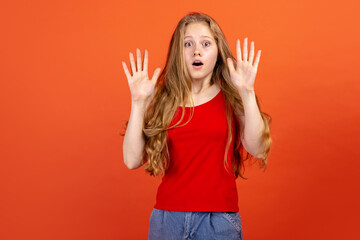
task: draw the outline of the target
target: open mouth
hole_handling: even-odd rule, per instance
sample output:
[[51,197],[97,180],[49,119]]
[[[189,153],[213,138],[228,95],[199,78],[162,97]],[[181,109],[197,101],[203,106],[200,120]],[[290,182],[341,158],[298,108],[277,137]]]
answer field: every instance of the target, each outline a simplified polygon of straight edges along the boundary
[[204,64],[200,61],[196,60],[197,61],[194,61],[192,65],[195,66],[201,66]]

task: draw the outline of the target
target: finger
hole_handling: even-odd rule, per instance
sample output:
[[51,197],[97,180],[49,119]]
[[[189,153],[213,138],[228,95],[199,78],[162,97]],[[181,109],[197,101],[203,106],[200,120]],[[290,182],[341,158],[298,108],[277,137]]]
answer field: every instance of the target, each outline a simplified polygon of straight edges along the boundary
[[254,42],[252,41],[250,45],[250,49],[249,62],[251,64],[253,64],[254,54]]
[[236,42],[236,46],[237,60],[238,62],[242,61],[241,52],[240,41],[238,38]]
[[132,53],[128,54],[130,55],[130,64],[133,76],[136,72],[136,69],[134,59],[134,57]]
[[142,68],[141,63],[141,51],[138,49],[136,50],[137,54],[137,70],[138,72],[141,71]]
[[160,70],[162,70],[160,68],[156,68],[156,70],[154,72],[153,76],[151,80],[154,84],[156,83],[158,78],[160,74]]
[[235,71],[233,60],[231,58],[227,58],[228,67],[230,72],[230,73]]
[[243,61],[247,61],[248,59],[248,55],[247,42],[247,38],[244,39],[243,52],[243,57],[244,55],[243,60]]
[[257,70],[260,59],[261,51],[260,49],[257,54],[255,59],[254,66],[255,70]]
[[144,70],[143,68],[144,72],[146,72],[147,74],[148,68],[148,54],[147,50],[145,50],[144,57]]
[[131,76],[127,67],[126,63],[122,61],[123,68],[126,76],[129,82],[130,82]]

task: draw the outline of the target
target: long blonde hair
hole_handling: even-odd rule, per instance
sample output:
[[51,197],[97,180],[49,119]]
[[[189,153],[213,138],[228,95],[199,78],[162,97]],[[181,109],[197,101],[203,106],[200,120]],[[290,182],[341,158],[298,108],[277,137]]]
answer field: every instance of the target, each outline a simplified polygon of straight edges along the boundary
[[[180,127],[190,122],[194,109],[192,106],[190,116],[186,123],[180,126],[179,123],[183,120],[185,105],[188,99],[191,98],[191,80],[186,68],[183,52],[184,50],[184,37],[186,26],[191,23],[198,22],[203,22],[207,24],[212,32],[218,47],[218,59],[213,71],[210,85],[217,83],[225,96],[226,114],[228,129],[228,136],[226,148],[224,155],[224,165],[227,170],[228,165],[226,160],[231,141],[234,140],[232,170],[236,179],[239,175],[245,179],[239,170],[244,168],[244,160],[254,157],[244,151],[241,141],[241,137],[243,133],[243,127],[240,123],[240,117],[245,115],[242,100],[236,88],[232,83],[226,60],[228,58],[232,58],[235,64],[236,60],[232,55],[228,44],[222,31],[216,21],[206,14],[198,13],[190,13],[181,19],[176,28],[172,36],[165,66],[160,75],[156,85],[154,94],[145,114],[143,131],[145,138],[145,144],[141,166],[146,162],[145,169],[151,176],[156,176],[160,173],[164,176],[169,165],[169,152],[167,144],[167,130],[176,127]],[[266,167],[267,163],[267,156],[270,149],[271,141],[269,125],[271,117],[260,110],[265,127],[262,135],[264,154],[265,158],[259,159],[260,168]],[[169,126],[179,105],[182,107],[182,116],[178,123],[170,127]],[[235,136],[232,136],[232,123],[235,127]],[[256,100],[259,106],[258,98],[256,96]]]

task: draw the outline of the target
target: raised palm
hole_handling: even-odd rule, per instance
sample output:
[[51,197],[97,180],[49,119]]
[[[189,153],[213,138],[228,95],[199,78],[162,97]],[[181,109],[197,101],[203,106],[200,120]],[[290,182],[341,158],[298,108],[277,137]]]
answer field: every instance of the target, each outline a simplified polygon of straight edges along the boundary
[[249,91],[254,91],[254,84],[258,66],[260,60],[261,50],[259,50],[254,61],[254,42],[251,41],[249,58],[248,59],[247,38],[245,38],[243,48],[243,57],[240,49],[240,40],[238,39],[236,43],[236,52],[237,56],[236,67],[231,58],[227,58],[231,78],[234,85],[239,90],[240,94]]
[[125,62],[122,62],[125,74],[127,78],[131,94],[132,101],[136,102],[143,101],[147,101],[149,97],[153,94],[156,82],[159,76],[160,72],[160,68],[156,68],[154,72],[153,77],[149,80],[148,73],[148,54],[147,50],[145,50],[143,66],[142,67],[141,53],[139,49],[137,49],[137,64],[135,65],[134,57],[132,53],[129,54],[130,58],[130,65],[132,73],[131,75],[129,71]]

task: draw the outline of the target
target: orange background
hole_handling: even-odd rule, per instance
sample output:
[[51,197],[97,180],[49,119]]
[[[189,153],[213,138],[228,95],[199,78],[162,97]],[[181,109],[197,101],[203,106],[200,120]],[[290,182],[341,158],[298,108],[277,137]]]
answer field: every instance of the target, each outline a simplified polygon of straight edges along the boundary
[[205,12],[219,22],[234,53],[236,38],[248,37],[262,53],[254,89],[261,100],[262,109],[273,117],[272,129],[273,143],[267,171],[263,172],[255,165],[246,168],[247,181],[238,179],[239,204],[245,239],[355,239],[358,234],[359,214],[359,119],[359,58],[360,38],[358,29],[359,15],[357,1],[284,1],[210,1],[206,0],[173,2],[164,0],[144,1],[2,1],[0,9],[1,36],[0,41],[1,157],[0,239],[146,239],[149,220],[160,178],[149,177],[142,169],[128,170],[123,163],[121,130],[130,113],[130,92],[120,61],[129,62],[128,54],[137,48],[149,50],[150,76],[157,66],[163,67],[171,35],[181,17],[191,11]]

